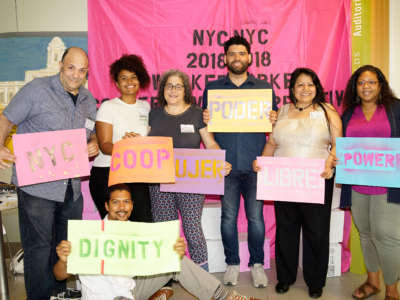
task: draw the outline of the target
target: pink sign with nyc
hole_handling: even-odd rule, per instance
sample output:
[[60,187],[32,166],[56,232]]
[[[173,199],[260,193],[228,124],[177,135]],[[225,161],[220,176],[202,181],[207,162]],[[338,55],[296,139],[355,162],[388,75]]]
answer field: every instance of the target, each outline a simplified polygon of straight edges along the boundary
[[54,131],[24,134],[17,134],[13,136],[13,141],[14,153],[16,157],[16,163],[15,161],[18,182],[18,186],[22,186],[71,178],[86,176],[90,174],[90,170],[87,150],[86,133],[85,129],[75,129],[71,130]]

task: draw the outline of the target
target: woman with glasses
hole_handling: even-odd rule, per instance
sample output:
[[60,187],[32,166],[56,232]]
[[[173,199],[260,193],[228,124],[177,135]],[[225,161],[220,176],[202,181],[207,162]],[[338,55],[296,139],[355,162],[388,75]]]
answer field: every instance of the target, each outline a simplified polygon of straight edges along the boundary
[[[321,83],[316,73],[308,68],[297,68],[292,72],[289,87],[289,93],[290,103],[283,105],[278,112],[278,118],[262,154],[264,156],[314,158],[325,159],[325,168],[320,175],[325,181],[324,204],[278,201],[274,202],[276,220],[276,234],[275,249],[277,278],[278,282],[274,290],[280,294],[288,292],[292,284],[296,281],[298,266],[300,235],[302,231],[303,267],[304,279],[308,287],[310,298],[320,298],[325,285],[329,259],[329,238],[331,207],[334,181],[333,176],[333,169],[335,161],[336,137],[341,136],[342,128],[340,117],[333,106],[325,102],[325,94]],[[261,170],[254,161],[255,171]]]
[[[400,275],[400,189],[370,186],[352,185],[342,185],[341,198],[341,208],[351,207],[354,222],[359,231],[361,244],[367,271],[367,281],[354,291],[353,297],[357,299],[364,299],[380,292],[380,272],[382,271],[386,287],[385,300],[392,300],[399,299],[397,285]],[[378,68],[371,65],[365,65],[356,70],[348,81],[343,101],[344,111],[342,118],[343,124],[343,135],[347,137],[376,137],[383,138],[400,137],[400,102],[395,97],[383,73]]]
[[[109,170],[111,159],[113,144],[125,137],[142,136],[146,136],[148,132],[148,117],[150,109],[150,105],[147,101],[137,100],[137,95],[140,89],[146,89],[150,83],[150,78],[143,62],[139,56],[133,55],[124,55],[110,65],[110,75],[117,88],[121,94],[120,96],[102,103],[96,115],[96,134],[99,145],[101,151],[94,161],[91,172],[89,184],[91,195],[102,219],[104,218],[107,213],[105,209],[105,204],[107,197]],[[149,191],[147,183],[128,183],[131,190],[132,198],[135,204],[135,208],[130,218],[131,221],[146,222],[151,222],[152,220]]]
[[[202,141],[206,149],[220,149],[212,134],[207,131],[206,125],[203,121],[202,111],[200,107],[196,106],[193,102],[192,92],[188,76],[179,70],[168,70],[161,78],[158,91],[158,95],[159,107],[151,110],[149,117],[149,123],[150,129],[149,136],[165,136],[172,137],[174,148],[199,148]],[[188,242],[188,249],[192,260],[208,271],[208,261],[206,241],[201,226],[201,216],[204,200],[204,194],[160,192],[159,184],[152,184],[150,187],[151,203],[153,218],[155,222],[174,220],[178,219],[178,210],[181,215],[183,228],[185,236]],[[230,163],[225,163],[225,176],[229,173],[231,168]]]

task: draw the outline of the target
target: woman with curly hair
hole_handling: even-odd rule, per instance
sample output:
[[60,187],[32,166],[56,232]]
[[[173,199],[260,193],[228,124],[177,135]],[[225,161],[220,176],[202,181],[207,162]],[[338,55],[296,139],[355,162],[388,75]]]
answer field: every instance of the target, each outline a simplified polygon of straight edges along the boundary
[[[91,172],[89,186],[92,197],[102,219],[106,214],[105,205],[107,194],[109,171],[113,144],[125,137],[146,136],[148,132],[148,116],[150,109],[149,102],[137,99],[137,95],[140,89],[146,89],[150,83],[150,78],[143,62],[139,56],[135,55],[124,55],[110,65],[110,75],[117,88],[120,92],[122,96],[103,102],[97,113],[96,120],[96,133],[99,146],[101,151],[95,160]],[[131,221],[146,222],[152,222],[149,192],[147,183],[128,183],[135,205],[135,209],[130,218]]]
[[[367,271],[367,280],[353,292],[353,297],[357,299],[364,299],[380,292],[380,272],[382,271],[386,287],[385,300],[395,300],[400,298],[397,288],[398,281],[400,277],[400,188],[392,188],[356,185],[343,185],[342,187],[340,204],[342,208],[350,207],[354,222],[359,231],[361,244]],[[348,137],[400,138],[400,101],[396,99],[382,71],[373,65],[364,65],[355,71],[348,81],[344,97],[344,112],[342,117],[343,125],[343,135]]]

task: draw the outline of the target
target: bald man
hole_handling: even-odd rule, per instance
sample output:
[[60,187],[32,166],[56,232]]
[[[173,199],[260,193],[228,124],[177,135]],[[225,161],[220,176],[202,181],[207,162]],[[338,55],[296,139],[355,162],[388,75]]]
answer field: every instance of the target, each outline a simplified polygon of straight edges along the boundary
[[[26,85],[16,94],[0,116],[0,169],[10,167],[16,159],[4,145],[5,140],[14,124],[18,126],[17,134],[84,128],[86,129],[88,156],[92,157],[98,155],[98,147],[94,131],[94,123],[96,112],[96,101],[88,90],[83,87],[86,80],[88,68],[88,58],[85,51],[76,47],[71,47],[66,50],[60,63],[60,72],[53,76],[35,79]],[[22,246],[24,250],[24,272],[26,292],[28,300],[48,300],[52,293],[65,288],[65,282],[57,282],[52,272],[52,268],[56,260],[55,246],[62,240],[67,239],[67,219],[81,219],[82,215],[83,203],[79,178],[62,180],[19,187],[15,173],[15,166],[12,181],[18,188],[19,223]]]

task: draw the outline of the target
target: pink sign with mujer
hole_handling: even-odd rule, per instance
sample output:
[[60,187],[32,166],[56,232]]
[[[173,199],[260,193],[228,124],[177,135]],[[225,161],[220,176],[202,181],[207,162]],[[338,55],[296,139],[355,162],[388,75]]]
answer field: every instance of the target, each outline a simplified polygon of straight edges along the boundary
[[324,195],[325,181],[320,175],[324,169],[325,159],[276,157],[257,157],[257,162],[262,170],[258,173],[257,180],[257,200],[270,200],[292,202],[317,203],[324,204]]
[[24,134],[15,134],[13,137],[13,145],[16,158],[16,168],[18,185],[22,186],[71,178],[86,176],[90,174],[90,170],[87,150],[86,133],[85,129],[74,129],[72,130],[54,131]]
[[160,184],[160,190],[164,192],[171,192],[192,193],[205,194],[224,195],[224,176],[225,150],[186,149],[182,148],[174,148],[176,180],[175,183],[169,184]]

